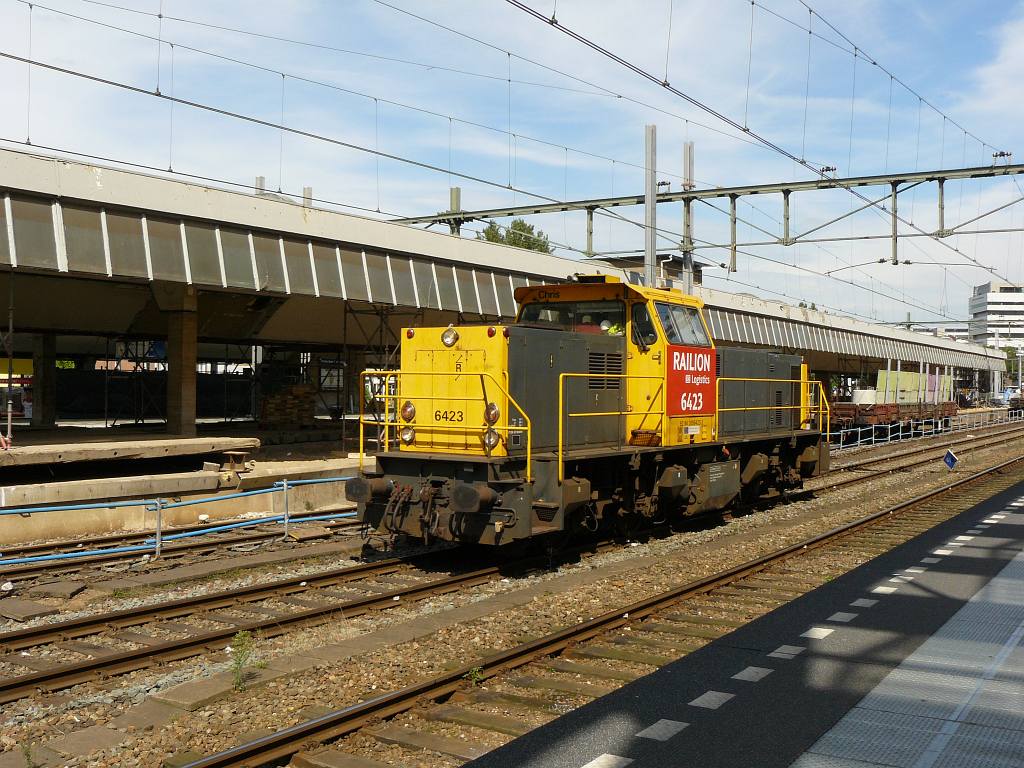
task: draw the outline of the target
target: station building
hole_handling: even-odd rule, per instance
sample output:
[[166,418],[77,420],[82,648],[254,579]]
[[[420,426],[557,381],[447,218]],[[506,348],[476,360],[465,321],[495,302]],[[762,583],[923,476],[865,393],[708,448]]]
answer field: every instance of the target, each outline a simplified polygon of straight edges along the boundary
[[[576,273],[604,273],[637,283],[640,274],[616,264],[577,260],[311,207],[311,200],[291,201],[253,191],[233,191],[26,152],[0,149],[0,305],[8,303],[16,377],[32,362],[32,423],[51,427],[58,418],[91,418],[102,425],[163,422],[170,435],[195,436],[197,420],[287,425],[321,416],[315,426],[336,425],[344,438],[345,417],[359,411],[359,371],[396,366],[401,327],[511,321],[517,310],[513,292],[519,286],[563,281]],[[819,378],[838,374],[841,382],[874,381],[879,371],[912,371],[970,382],[1005,370],[1005,354],[985,346],[878,325],[767,300],[698,287],[715,344],[774,349],[803,356]]]

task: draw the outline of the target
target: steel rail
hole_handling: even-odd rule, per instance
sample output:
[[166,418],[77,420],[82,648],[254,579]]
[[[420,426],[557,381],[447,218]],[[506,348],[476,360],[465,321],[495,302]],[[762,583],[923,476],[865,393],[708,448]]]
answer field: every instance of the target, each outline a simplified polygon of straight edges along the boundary
[[12,652],[45,644],[98,633],[106,629],[119,630],[157,620],[175,618],[261,600],[279,597],[358,579],[364,579],[393,573],[412,563],[430,557],[430,552],[413,558],[396,558],[327,571],[323,573],[292,577],[265,583],[216,592],[71,620],[51,623],[0,634],[0,652]]
[[[931,456],[888,468],[877,469],[865,474],[825,483],[812,491],[830,491],[856,484],[880,477],[885,475],[912,469],[929,464],[939,459],[937,456]],[[971,450],[988,447],[1005,442],[1006,438],[1003,434],[995,436],[989,436],[984,440],[972,441]],[[897,457],[886,459],[878,459],[860,464],[855,468],[858,468],[875,463],[882,463],[888,461],[896,461],[907,456],[918,455],[929,451],[940,450],[945,446],[934,447],[914,453],[904,453]]]
[[410,709],[423,699],[437,699],[453,693],[463,685],[465,676],[472,671],[476,679],[486,679],[531,662],[537,658],[564,650],[574,643],[588,640],[655,612],[682,599],[705,593],[715,588],[757,572],[788,558],[816,548],[955,489],[983,479],[1024,460],[1022,456],[1003,463],[792,545],[618,609],[561,631],[460,667],[405,689],[356,704],[219,753],[191,762],[181,768],[251,768],[288,757],[303,749],[345,736],[378,719],[389,717]]
[[[448,577],[318,608],[314,608],[282,616],[248,622],[240,622],[225,629],[205,633],[125,652],[116,653],[19,677],[0,680],[0,704],[16,700],[40,690],[49,692],[117,674],[123,674],[154,665],[159,665],[222,649],[230,644],[239,631],[261,632],[267,637],[276,637],[294,628],[314,625],[334,616],[349,618],[375,608],[380,609],[401,605],[403,601],[420,599],[483,583],[500,574],[500,567],[494,567]],[[137,617],[119,621],[114,613],[100,618],[113,628],[118,629],[140,623]],[[169,618],[183,614],[165,610],[169,603],[150,609],[150,617]],[[206,607],[230,607],[238,602],[225,597],[226,592],[216,596],[222,603],[215,602]],[[52,629],[56,624],[37,629]],[[120,613],[138,614],[139,610]],[[68,632],[67,637],[81,636]]]
[[[992,437],[1012,435],[1016,433],[1024,434],[1024,423],[1018,423],[1010,427],[988,432],[986,427],[975,431],[982,433],[975,436],[965,436],[948,442],[942,441],[942,445],[911,445],[911,449],[896,452],[887,456],[875,457],[867,457],[861,460],[830,467],[830,472],[836,472],[856,469],[905,457],[917,455],[930,451],[934,451],[987,439]],[[920,440],[934,440],[944,435],[938,434]]]

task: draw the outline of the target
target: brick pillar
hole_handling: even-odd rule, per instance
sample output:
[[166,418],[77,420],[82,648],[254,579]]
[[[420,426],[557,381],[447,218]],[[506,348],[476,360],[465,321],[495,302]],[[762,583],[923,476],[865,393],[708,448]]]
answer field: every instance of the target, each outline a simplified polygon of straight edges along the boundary
[[56,334],[52,333],[32,334],[33,370],[33,412],[31,422],[33,426],[46,427],[54,427],[56,416]]
[[168,365],[167,386],[167,434],[189,437],[196,437],[196,407],[197,313],[193,311],[173,311],[168,313],[168,329],[167,352]]

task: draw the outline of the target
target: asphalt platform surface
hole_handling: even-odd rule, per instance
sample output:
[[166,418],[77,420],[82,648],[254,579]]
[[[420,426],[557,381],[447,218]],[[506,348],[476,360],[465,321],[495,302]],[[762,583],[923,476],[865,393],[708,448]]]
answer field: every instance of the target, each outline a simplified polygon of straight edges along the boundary
[[[472,768],[744,768],[784,768],[859,768],[863,766],[1024,766],[1024,484],[1020,484],[641,679],[616,690],[469,763]],[[1001,700],[984,708],[999,727],[970,731],[971,704],[991,681],[1005,687]],[[975,739],[976,757],[948,754],[956,730]],[[933,643],[953,643],[940,661],[914,653],[928,640],[921,653],[930,654]],[[973,635],[943,640],[962,626],[987,636],[980,641]],[[949,711],[927,707],[944,698],[951,700]]]

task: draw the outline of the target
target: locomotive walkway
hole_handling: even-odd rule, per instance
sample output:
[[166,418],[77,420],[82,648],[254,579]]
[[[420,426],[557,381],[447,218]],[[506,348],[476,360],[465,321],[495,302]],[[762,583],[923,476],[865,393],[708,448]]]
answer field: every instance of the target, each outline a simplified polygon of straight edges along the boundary
[[858,768],[871,765],[922,768],[957,765],[1002,766],[1024,763],[1024,486],[1019,484],[889,552],[643,678],[543,726],[468,764],[476,768],[504,766],[586,768],[736,766],[815,768]]

